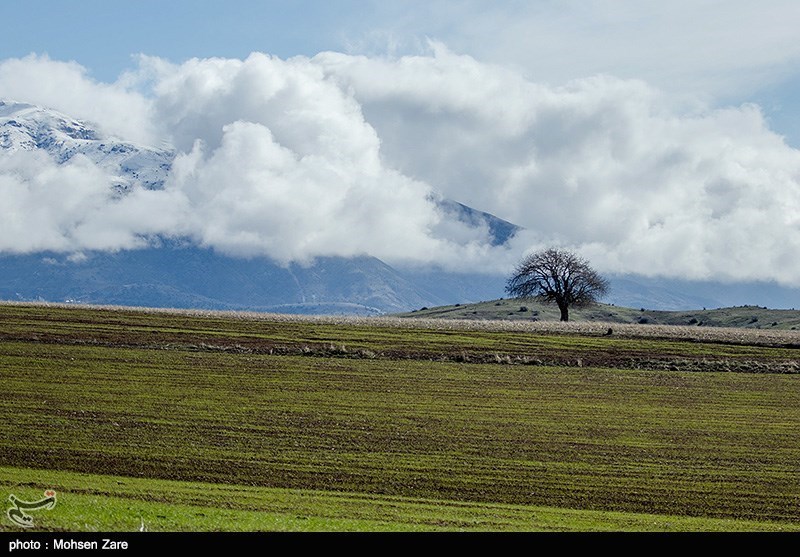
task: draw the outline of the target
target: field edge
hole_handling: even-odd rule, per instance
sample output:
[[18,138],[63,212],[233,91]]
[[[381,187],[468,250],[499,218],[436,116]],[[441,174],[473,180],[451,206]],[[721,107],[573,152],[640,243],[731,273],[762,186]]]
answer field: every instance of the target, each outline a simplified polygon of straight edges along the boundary
[[[273,488],[163,480],[2,466],[0,470],[0,484],[5,500],[11,495],[23,500],[39,499],[44,490],[56,490],[58,503],[54,509],[33,513],[34,527],[28,531],[342,531],[522,531],[539,532],[554,531],[713,532],[800,531],[800,524],[793,523],[695,517],[503,504],[489,504],[355,493],[283,488]],[[21,532],[4,515],[0,531]]]

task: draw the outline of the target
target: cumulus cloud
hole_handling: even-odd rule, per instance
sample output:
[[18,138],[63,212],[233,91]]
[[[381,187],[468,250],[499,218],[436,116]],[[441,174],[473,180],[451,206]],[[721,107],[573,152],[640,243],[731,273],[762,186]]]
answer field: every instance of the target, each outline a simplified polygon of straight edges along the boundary
[[0,211],[0,252],[23,253],[42,251],[56,251],[78,253],[82,250],[108,250],[131,249],[147,246],[149,236],[169,233],[175,226],[171,211],[167,210],[170,193],[139,190],[126,197],[115,196],[110,186],[113,178],[83,155],[77,155],[65,164],[58,164],[41,151],[21,151],[8,155],[0,152],[0,197],[3,201]]
[[[598,75],[555,86],[538,83],[509,68],[483,63],[433,42],[428,54],[395,58],[328,53],[285,60],[257,53],[244,60],[196,59],[178,65],[156,58],[141,57],[138,68],[112,84],[95,83],[81,67],[36,57],[0,62],[0,86],[21,100],[38,102],[95,122],[104,130],[134,141],[170,142],[178,154],[163,190],[138,189],[123,197],[109,194],[107,176],[80,157],[63,168],[32,153],[0,159],[0,189],[11,201],[2,207],[1,249],[10,251],[136,248],[156,236],[189,237],[199,244],[244,257],[267,256],[284,263],[328,255],[374,255],[392,263],[436,262],[452,268],[504,271],[527,250],[554,244],[576,248],[602,270],[692,278],[765,279],[800,285],[800,154],[769,129],[757,105],[717,108],[682,102],[642,81]],[[488,228],[452,221],[434,204],[435,192],[526,227],[508,246],[492,247]],[[51,90],[69,90],[69,101],[36,89],[45,68],[53,68]]]
[[788,147],[781,137],[770,131],[758,107],[751,105],[721,109],[698,109],[696,105],[683,106],[643,82],[600,76],[573,81],[562,87],[545,87],[503,68],[483,64],[435,44],[433,56],[416,56],[393,60],[322,53],[313,60],[344,88],[351,88],[381,138],[384,155],[408,175],[434,184],[446,195],[527,227],[539,240],[572,246],[588,254],[605,270],[697,278],[774,279],[789,283],[800,283],[800,260],[791,256],[800,250],[800,151]]
[[294,261],[307,262],[311,257],[323,255],[353,256],[367,254],[394,259],[416,259],[419,253],[438,249],[438,241],[429,234],[429,228],[439,219],[435,207],[427,200],[428,187],[399,174],[376,167],[362,166],[347,157],[342,160],[311,155],[302,156],[278,142],[268,127],[252,122],[238,121],[224,126],[221,142],[217,149],[209,150],[198,143],[191,152],[178,158],[170,186],[180,192],[191,210],[186,216],[186,225],[200,244],[241,256],[267,255],[283,263]]
[[757,3],[749,0],[677,0],[662,2],[562,0],[558,2],[486,2],[474,0],[407,0],[401,3],[380,2],[369,21],[370,30],[362,33],[365,44],[354,44],[354,51],[378,51],[371,43],[384,36],[385,47],[408,53],[419,51],[418,38],[435,37],[455,49],[485,61],[515,66],[531,78],[556,85],[599,73],[641,79],[674,93],[708,94],[716,98],[738,98],[797,74],[797,63],[800,59],[800,43],[796,39],[796,30],[800,24],[800,6],[795,0],[765,0]]
[[8,59],[0,61],[0,97],[5,100],[15,100],[56,109],[76,118],[88,120],[98,124],[104,133],[143,143],[155,143],[160,139],[156,129],[157,120],[151,110],[151,102],[137,88],[139,72],[121,78],[113,84],[100,83],[92,79],[86,69],[77,63],[52,60],[47,56],[32,54],[22,59]]
[[[7,249],[26,251],[38,249],[127,249],[139,246],[156,236],[183,236],[228,254],[246,257],[267,256],[282,263],[307,262],[320,255],[354,256],[368,254],[396,262],[441,260],[446,264],[465,264],[465,256],[476,256],[489,251],[487,230],[456,222],[445,223],[430,185],[405,176],[380,160],[380,141],[373,127],[365,121],[359,104],[305,57],[285,61],[257,52],[244,60],[220,59],[191,60],[178,66],[156,58],[141,57],[139,70],[123,76],[126,86],[97,84],[85,77],[85,71],[74,64],[63,65],[34,57],[6,63],[7,76],[27,77],[44,63],[65,71],[52,75],[70,86],[76,78],[81,84],[74,88],[108,106],[120,102],[118,112],[126,112],[119,91],[134,98],[133,107],[141,107],[142,131],[170,142],[178,153],[163,190],[153,191],[140,188],[120,198],[112,196],[107,184],[113,179],[94,168],[90,194],[84,195],[84,188],[65,183],[60,192],[85,213],[68,227],[54,218],[47,241],[13,243],[23,230],[9,231]],[[118,115],[72,107],[73,113],[93,118],[102,130],[117,129]],[[56,214],[60,200],[41,196],[30,200],[30,207],[38,202]],[[21,187],[41,179],[34,174],[14,183]],[[25,210],[8,204],[7,210],[16,214]],[[55,107],[66,111],[70,104],[53,102]],[[148,83],[147,94],[134,92]],[[139,139],[143,134],[131,134],[125,139]]]

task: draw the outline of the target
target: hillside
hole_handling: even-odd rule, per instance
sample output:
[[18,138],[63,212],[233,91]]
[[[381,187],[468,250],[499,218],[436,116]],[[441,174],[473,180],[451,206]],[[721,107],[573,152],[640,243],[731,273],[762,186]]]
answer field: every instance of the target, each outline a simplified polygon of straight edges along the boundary
[[[800,310],[778,310],[755,306],[732,307],[706,310],[666,311],[641,308],[630,308],[606,304],[598,304],[588,308],[571,308],[570,319],[577,322],[599,322],[637,324],[705,326],[710,327],[739,327],[756,329],[800,330]],[[395,315],[404,318],[430,318],[527,321],[559,321],[559,312],[557,306],[511,299],[500,299],[472,304],[459,304],[422,309]]]

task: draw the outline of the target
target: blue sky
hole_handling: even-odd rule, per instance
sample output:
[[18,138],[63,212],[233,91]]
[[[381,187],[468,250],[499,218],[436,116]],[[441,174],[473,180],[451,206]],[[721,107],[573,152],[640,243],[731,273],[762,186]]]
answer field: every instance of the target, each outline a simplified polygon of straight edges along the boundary
[[271,1],[263,0],[25,0],[3,5],[3,40],[0,46],[0,59],[42,52],[57,60],[74,60],[87,68],[95,79],[112,82],[122,71],[132,66],[131,56],[142,53],[180,62],[193,57],[245,57],[254,50],[286,58],[297,55],[311,56],[325,50],[373,54],[400,54],[417,51],[427,38],[439,40],[458,53],[472,55],[479,60],[522,68],[532,79],[554,84],[602,72],[625,78],[638,78],[676,93],[696,95],[719,105],[755,102],[761,105],[775,130],[787,136],[791,143],[800,146],[800,51],[795,31],[800,25],[800,2],[778,0],[755,3],[748,0],[651,2],[633,1],[524,1],[316,0]]
[[97,79],[109,81],[131,66],[131,56],[140,53],[164,57],[177,62],[194,57],[244,57],[254,50],[281,56],[312,55],[322,50],[341,48],[348,28],[359,13],[357,7],[369,3],[349,1],[324,2],[309,0],[274,2],[254,0],[220,2],[205,0],[33,0],[7,2],[3,9],[5,24],[0,58],[23,56],[32,52],[49,54],[52,58],[77,61],[88,68]]
[[[389,262],[436,262],[455,267],[489,266],[504,270],[526,250],[557,244],[576,249],[605,271],[737,281],[766,280],[800,286],[800,16],[797,0],[543,0],[207,1],[28,0],[4,2],[0,61],[0,98],[46,106],[94,124],[101,132],[144,145],[172,145],[178,157],[168,190],[107,201],[102,171],[73,173],[74,212],[64,216],[64,200],[45,193],[56,169],[23,154],[0,160],[4,203],[0,208],[0,250],[53,249],[85,249],[100,238],[108,249],[132,248],[151,235],[184,235],[228,253],[293,261],[328,255],[372,254]],[[526,227],[509,250],[491,248],[482,229],[447,229],[431,200],[430,191]],[[40,220],[4,218],[5,212],[40,216]]]

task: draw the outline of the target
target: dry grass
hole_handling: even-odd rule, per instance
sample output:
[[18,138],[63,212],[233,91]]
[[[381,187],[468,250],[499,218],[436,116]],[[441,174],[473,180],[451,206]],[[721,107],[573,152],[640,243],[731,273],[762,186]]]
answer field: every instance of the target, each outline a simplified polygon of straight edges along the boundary
[[449,331],[472,331],[527,332],[544,334],[603,335],[611,328],[614,336],[629,338],[643,338],[664,339],[763,346],[800,346],[800,331],[752,329],[725,327],[704,327],[690,326],[593,322],[526,321],[407,318],[389,317],[333,316],[304,315],[196,309],[153,308],[103,305],[87,305],[41,302],[14,302],[0,301],[0,305],[32,307],[98,309],[108,311],[131,312],[149,314],[180,315],[194,317],[237,319],[245,321],[262,321],[296,323],[308,323]]

